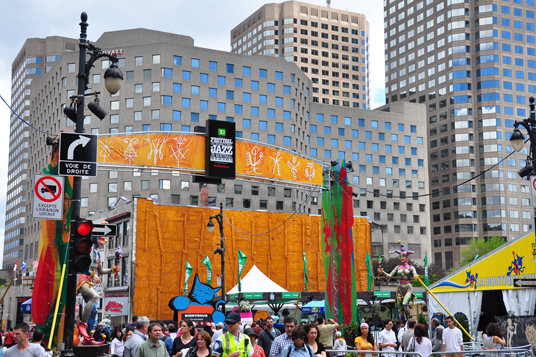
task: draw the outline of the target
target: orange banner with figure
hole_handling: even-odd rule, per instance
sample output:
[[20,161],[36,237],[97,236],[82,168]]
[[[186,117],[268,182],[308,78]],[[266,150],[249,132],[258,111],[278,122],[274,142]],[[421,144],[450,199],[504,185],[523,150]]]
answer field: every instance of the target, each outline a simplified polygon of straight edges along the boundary
[[[98,165],[137,166],[174,169],[180,171],[189,171],[204,174],[205,166],[206,137],[202,135],[174,134],[152,134],[137,134],[99,137],[98,158]],[[236,145],[236,176],[246,178],[282,181],[317,186],[322,186],[322,165],[318,162],[299,156],[287,151],[265,145],[237,140]]]

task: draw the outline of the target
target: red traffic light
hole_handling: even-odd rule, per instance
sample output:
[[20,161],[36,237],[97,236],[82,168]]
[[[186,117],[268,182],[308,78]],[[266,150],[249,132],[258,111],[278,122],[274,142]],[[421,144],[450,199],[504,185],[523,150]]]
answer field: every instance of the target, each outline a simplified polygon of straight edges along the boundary
[[77,233],[82,236],[86,236],[91,233],[94,227],[91,221],[83,221],[79,223],[77,229]]

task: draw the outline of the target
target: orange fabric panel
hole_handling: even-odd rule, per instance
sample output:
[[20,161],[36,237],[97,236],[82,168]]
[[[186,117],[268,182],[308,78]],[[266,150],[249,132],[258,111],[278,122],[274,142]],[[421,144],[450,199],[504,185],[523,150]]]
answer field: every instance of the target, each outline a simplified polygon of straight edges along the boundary
[[[200,172],[205,172],[205,165],[206,137],[201,135],[162,134],[132,134],[116,136],[99,136],[98,157],[98,164],[128,165],[149,167],[160,167]],[[274,147],[236,140],[236,175],[251,178],[281,180],[319,186],[322,186],[322,164]]]
[[[187,259],[193,268],[189,284],[190,288],[196,272],[204,283],[206,279],[206,268],[201,262],[208,253],[213,269],[213,286],[221,274],[220,255],[214,255],[213,251],[220,239],[217,221],[213,233],[208,233],[206,226],[210,216],[218,214],[220,209],[163,205],[155,205],[153,201],[140,198],[137,202],[135,284],[133,298],[134,314],[147,316],[152,319],[173,319],[173,312],[168,306],[169,299],[184,294],[185,264]],[[253,236],[237,232],[224,220],[225,252],[225,282],[227,292],[238,283],[237,277],[238,267],[237,254],[238,248],[248,256],[243,272],[243,278],[254,264],[273,281],[289,291],[304,291],[304,280],[302,251],[306,252],[308,263],[309,291],[324,291],[326,283],[320,248],[320,216],[286,213],[224,210],[224,215],[238,230],[254,234],[275,230],[267,235]],[[371,249],[370,234],[370,226],[366,219],[356,218],[353,225],[355,263],[358,290],[367,290],[367,273],[365,263],[366,251]]]

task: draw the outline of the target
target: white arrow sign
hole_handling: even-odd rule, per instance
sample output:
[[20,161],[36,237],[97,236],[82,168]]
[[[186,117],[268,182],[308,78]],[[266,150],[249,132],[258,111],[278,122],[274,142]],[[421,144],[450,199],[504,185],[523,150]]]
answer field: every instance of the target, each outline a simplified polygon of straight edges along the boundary
[[90,138],[85,136],[79,135],[79,139],[76,140],[71,143],[68,148],[67,159],[69,160],[73,160],[74,158],[74,150],[75,150],[77,146],[81,145],[84,147],[89,143],[91,139]]
[[535,287],[536,285],[536,279],[514,279],[513,282],[514,287]]
[[94,227],[93,231],[92,229],[92,233],[96,233],[102,235],[106,235],[111,232],[112,232],[112,229],[105,225],[104,226],[96,227]]

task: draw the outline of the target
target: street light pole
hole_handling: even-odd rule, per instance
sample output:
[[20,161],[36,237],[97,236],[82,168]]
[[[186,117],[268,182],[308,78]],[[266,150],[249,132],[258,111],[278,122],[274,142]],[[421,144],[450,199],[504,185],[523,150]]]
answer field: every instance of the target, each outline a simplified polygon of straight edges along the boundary
[[[214,254],[221,254],[221,284],[222,298],[226,303],[225,279],[225,261],[224,257],[225,250],[224,241],[223,218],[223,203],[220,203],[220,213],[214,216],[209,217],[209,221],[207,225],[207,228],[210,234],[214,231],[214,225],[211,219],[215,219],[218,222],[220,234],[220,239],[219,248],[214,250]],[[225,310],[221,312],[225,313]]]
[[[523,126],[527,131],[530,142],[530,153],[528,157],[526,166],[518,171],[518,175],[522,178],[535,174],[536,156],[536,124],[535,101],[534,97],[529,97],[529,117],[521,121],[515,121],[514,126],[514,131],[511,136],[510,140],[513,148],[516,152],[520,152],[523,148],[525,143],[525,138],[519,129],[519,125]],[[536,229],[536,214],[535,216],[533,229]]]
[[[118,62],[116,55],[106,54],[86,41],[87,35],[87,14],[82,11],[80,26],[79,52],[78,91],[76,97],[70,99],[76,102],[75,133],[84,133],[84,111],[85,93],[87,89],[89,74],[94,62],[101,57],[108,57],[112,63],[104,75],[106,88],[112,95],[119,91],[121,81],[123,78],[121,73],[115,64]],[[69,259],[68,264],[65,309],[64,334],[63,338],[64,346],[61,356],[66,357],[75,356],[73,348],[73,341],[75,321],[75,312],[77,277],[72,258],[75,253],[74,241],[70,238],[69,247]],[[73,177],[73,190],[71,202],[71,232],[73,232],[73,222],[80,218],[81,185],[82,177]],[[73,108],[67,107],[63,111],[71,120],[74,118],[68,110]],[[87,51],[88,47],[92,51],[90,59],[86,63]]]

